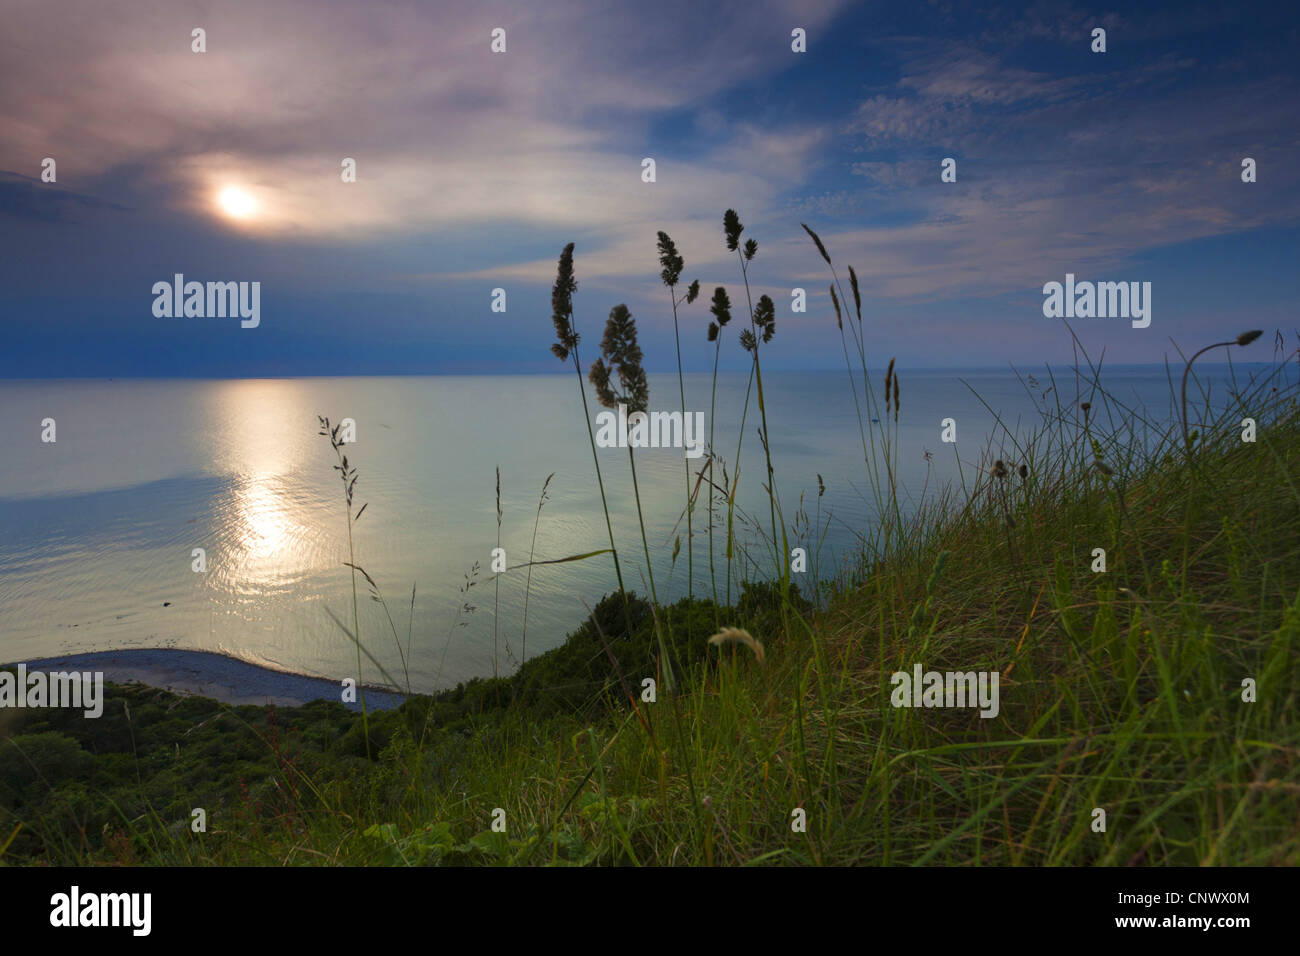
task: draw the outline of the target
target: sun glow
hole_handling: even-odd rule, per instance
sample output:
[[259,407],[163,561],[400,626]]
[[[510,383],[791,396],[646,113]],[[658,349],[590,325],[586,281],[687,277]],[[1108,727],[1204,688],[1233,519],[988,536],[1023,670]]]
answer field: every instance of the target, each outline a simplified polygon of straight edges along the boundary
[[242,488],[240,502],[243,537],[241,544],[247,557],[263,559],[277,557],[289,546],[293,529],[280,496],[271,484],[254,481]]
[[227,187],[218,194],[218,203],[223,213],[231,218],[240,219],[246,219],[252,216],[257,210],[257,203],[247,192],[236,187]]

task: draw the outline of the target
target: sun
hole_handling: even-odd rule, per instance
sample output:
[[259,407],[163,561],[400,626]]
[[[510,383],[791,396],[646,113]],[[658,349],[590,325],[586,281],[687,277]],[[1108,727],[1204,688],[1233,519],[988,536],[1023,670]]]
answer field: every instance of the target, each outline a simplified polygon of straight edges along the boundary
[[252,216],[257,210],[257,203],[248,193],[237,187],[227,187],[218,194],[218,203],[223,213],[231,218],[240,219],[246,219]]

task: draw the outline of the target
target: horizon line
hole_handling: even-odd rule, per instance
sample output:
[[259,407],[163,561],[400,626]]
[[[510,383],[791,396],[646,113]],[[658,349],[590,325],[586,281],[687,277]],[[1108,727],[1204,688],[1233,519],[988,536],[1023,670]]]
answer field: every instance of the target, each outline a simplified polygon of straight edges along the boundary
[[[93,375],[58,376],[54,375],[24,377],[0,375],[0,383],[46,382],[169,381],[225,381],[345,378],[506,377],[551,377],[571,374],[571,369],[550,371],[493,371],[353,372],[268,375],[263,374],[227,375],[128,374],[111,376]],[[1030,366],[1004,365],[959,365],[903,366],[913,372],[1010,372]],[[1172,362],[1108,363],[1101,369],[1163,369],[1182,363]],[[770,374],[806,374],[835,373],[836,368],[774,368]],[[1224,361],[1216,362],[1200,361],[1197,367],[1220,366],[1269,366],[1277,363],[1268,361],[1236,362]],[[726,374],[742,375],[748,374],[744,369],[719,370],[719,376]],[[647,374],[676,374],[677,368],[651,371]],[[1049,362],[1041,364],[1051,368],[1074,367],[1065,363],[1055,364]],[[709,370],[688,371],[684,374],[710,375]]]

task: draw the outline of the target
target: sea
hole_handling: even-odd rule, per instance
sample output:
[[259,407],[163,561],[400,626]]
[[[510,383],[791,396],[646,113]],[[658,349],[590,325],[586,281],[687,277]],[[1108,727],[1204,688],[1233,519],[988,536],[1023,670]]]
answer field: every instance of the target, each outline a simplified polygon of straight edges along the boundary
[[[357,675],[356,629],[363,647],[362,679],[429,692],[475,677],[510,674],[523,661],[558,645],[617,584],[610,554],[609,537],[595,465],[599,467],[626,586],[658,599],[727,596],[725,490],[736,489],[735,546],[729,589],[775,572],[761,414],[750,375],[727,373],[685,375],[686,411],[700,414],[718,461],[687,457],[682,447],[597,447],[595,461],[584,413],[596,431],[601,408],[587,385],[585,413],[577,374],[218,380],[13,380],[0,383],[0,662],[140,648],[203,650],[275,670],[335,680]],[[1148,422],[1178,422],[1165,367],[1118,367],[1103,371],[1101,383],[1115,403],[1103,402],[1089,376],[1045,368],[899,370],[899,416],[884,408],[883,371],[767,372],[763,377],[768,448],[789,550],[804,549],[795,579],[807,594],[855,566],[876,529],[879,480],[892,471],[905,512],[950,487],[968,485],[995,459],[1018,462],[1018,447],[1048,416],[1077,421],[1089,401],[1094,428],[1126,428],[1124,408],[1141,408]],[[1223,399],[1251,369],[1198,366],[1196,401]],[[682,411],[678,375],[650,375],[650,411]],[[336,451],[320,432],[319,417],[350,424],[356,439]],[[355,472],[350,536],[340,455]],[[709,561],[709,487],[715,488],[712,570]],[[697,496],[689,535],[683,507],[689,487]],[[889,470],[882,465],[886,436],[893,451]]]

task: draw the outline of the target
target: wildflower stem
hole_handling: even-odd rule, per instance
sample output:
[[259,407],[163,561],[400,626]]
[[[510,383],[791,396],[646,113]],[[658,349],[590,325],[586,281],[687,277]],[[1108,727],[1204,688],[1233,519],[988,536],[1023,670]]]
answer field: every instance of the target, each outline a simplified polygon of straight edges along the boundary
[[[684,457],[686,501],[688,572],[688,598],[693,600],[693,530],[690,470],[690,460]],[[686,426],[687,413],[684,390],[684,376],[681,357],[681,350],[675,286],[669,286],[670,296],[672,300],[674,327],[679,376],[679,387],[682,416],[683,430]]]
[[1184,448],[1190,452],[1191,446],[1191,441],[1188,424],[1187,409],[1187,383],[1191,367],[1198,357],[1208,351],[1221,347],[1228,347],[1237,344],[1237,340],[1216,343],[1207,346],[1194,353],[1186,363],[1182,377],[1181,388],[1181,413]]
[[575,370],[577,374],[586,425],[602,502],[618,585],[623,599],[627,629],[630,636],[632,630],[629,604],[623,578],[617,549],[615,545],[609,509],[592,428],[585,388],[576,344],[572,351]]
[[708,516],[710,577],[716,627],[718,623],[718,597],[715,571],[713,525],[714,511],[714,463],[715,459],[714,444],[714,425],[716,417],[716,390],[721,341],[721,329],[719,329],[715,344],[715,360],[711,393],[709,455],[708,467],[709,471],[708,491],[709,495],[709,509]]

